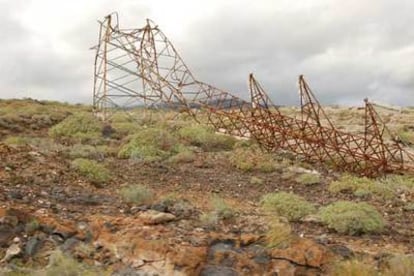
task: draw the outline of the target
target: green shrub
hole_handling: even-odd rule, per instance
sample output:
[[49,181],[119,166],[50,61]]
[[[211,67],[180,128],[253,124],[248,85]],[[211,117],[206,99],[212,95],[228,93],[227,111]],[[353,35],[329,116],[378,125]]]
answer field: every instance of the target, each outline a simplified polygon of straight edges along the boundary
[[134,135],[130,137],[127,142],[122,145],[118,153],[118,157],[123,158],[135,158],[140,160],[151,161],[162,160],[167,158],[177,153],[179,149],[179,145],[177,139],[171,134],[167,131],[159,128],[146,128],[148,129],[143,129]]
[[338,263],[334,266],[333,271],[329,275],[340,276],[374,276],[378,275],[378,274],[374,266],[358,260],[354,259],[352,260],[342,261]]
[[414,132],[410,130],[405,127],[404,127],[398,131],[398,137],[404,142],[410,144],[414,144]]
[[269,247],[284,247],[288,245],[292,238],[292,229],[288,222],[282,222],[282,220],[278,219],[276,219],[270,223],[270,227],[265,236],[266,245]]
[[140,131],[142,128],[137,122],[115,122],[110,125],[115,129],[115,134],[116,138],[122,138],[128,135],[132,135],[133,134]]
[[355,235],[366,233],[377,233],[382,231],[385,224],[383,219],[379,212],[372,206],[366,203],[356,203],[348,201],[339,201],[321,209],[319,214],[323,223],[337,231],[339,233]]
[[79,158],[72,161],[73,166],[80,174],[84,176],[90,181],[95,184],[102,184],[106,182],[110,179],[110,175],[109,170],[105,168],[106,167],[101,164],[100,164],[95,161],[82,158]]
[[414,178],[413,176],[405,175],[389,175],[384,178],[379,180],[383,185],[394,188],[394,190],[398,190],[413,191],[414,189]]
[[3,142],[8,145],[14,145],[18,146],[22,145],[26,145],[26,144],[36,148],[35,150],[44,153],[49,153],[55,151],[63,151],[65,148],[65,146],[58,144],[53,141],[53,139],[46,137],[40,137],[18,136],[8,136]]
[[364,177],[360,177],[354,176],[350,174],[345,174],[341,176],[341,178],[337,180],[330,183],[328,190],[333,193],[337,193],[349,191],[352,192],[357,191],[355,190],[366,188],[372,185],[374,181],[371,179]]
[[213,227],[218,224],[219,220],[220,220],[217,214],[213,212],[208,212],[206,213],[202,213],[200,216],[200,222],[204,225],[202,226]]
[[79,140],[83,142],[86,141],[98,141],[102,137],[101,133],[103,125],[100,121],[91,114],[81,112],[83,113],[76,113],[68,117],[58,124],[49,129],[49,135],[53,138],[57,139],[62,138],[71,138]]
[[311,173],[304,173],[300,175],[294,180],[299,183],[303,185],[310,185],[319,184],[321,180],[320,175],[321,174]]
[[205,126],[199,125],[192,126],[185,126],[178,130],[178,135],[184,142],[194,146],[200,147],[205,151],[228,150],[232,149],[236,141],[234,137],[226,135],[220,134],[215,133],[214,129]]
[[154,197],[153,193],[151,190],[144,186],[139,184],[134,184],[136,185],[129,185],[121,188],[119,192],[124,201],[128,203],[141,204],[139,205],[151,203]]
[[233,217],[234,217],[235,213],[233,209],[221,198],[217,196],[213,196],[212,200],[211,198],[211,203],[215,212],[219,218],[224,219],[229,219]]
[[341,178],[337,180],[330,183],[328,190],[334,194],[342,192],[350,192],[359,197],[365,197],[370,195],[374,195],[380,198],[387,199],[391,199],[395,197],[396,193],[394,184],[389,184],[382,181],[378,181],[364,177],[359,177],[348,174],[344,174]]
[[384,272],[383,275],[387,276],[408,275],[413,275],[414,269],[414,255],[397,255],[390,258],[387,263],[387,267]]
[[40,129],[49,127],[61,121],[68,116],[69,112],[80,111],[86,110],[86,106],[77,106],[54,102],[39,101],[30,99],[16,100],[12,100],[0,101],[0,126],[15,131],[23,131],[26,129]]
[[229,158],[230,164],[240,170],[245,171],[256,171],[260,172],[269,173],[275,171],[278,167],[278,163],[274,160],[272,155],[267,153],[262,152],[259,148],[255,147],[238,147],[234,149]]
[[210,227],[214,227],[219,221],[224,219],[224,220],[233,218],[235,215],[235,211],[221,198],[215,195],[211,199],[210,204],[212,208],[211,212],[202,213],[200,217],[200,221],[201,221],[203,225]]
[[169,158],[169,162],[174,163],[189,163],[193,162],[196,158],[196,156],[194,152],[188,149],[187,150],[183,150],[179,152],[175,155]]
[[403,210],[408,211],[414,211],[414,203],[410,202],[412,203],[407,203],[403,206]]
[[272,193],[264,195],[261,201],[262,207],[266,210],[271,212],[275,212],[277,215],[285,217],[290,221],[297,221],[306,216],[316,211],[313,204],[310,203],[301,197],[292,193],[280,192],[277,193]]
[[75,144],[70,148],[69,153],[69,157],[72,158],[101,158],[101,159],[107,155],[108,149],[106,146],[96,146],[80,144]]
[[262,185],[264,182],[264,180],[258,177],[254,176],[252,176],[250,180],[250,184],[257,185]]
[[28,137],[20,136],[8,136],[3,142],[8,145],[16,145],[14,146],[24,145],[29,143],[29,139]]
[[109,273],[93,268],[81,263],[77,262],[76,260],[60,251],[54,251],[50,256],[49,261],[49,265],[48,265],[44,274],[40,274],[38,275],[54,276],[58,275],[67,276],[91,276],[106,275],[110,275]]

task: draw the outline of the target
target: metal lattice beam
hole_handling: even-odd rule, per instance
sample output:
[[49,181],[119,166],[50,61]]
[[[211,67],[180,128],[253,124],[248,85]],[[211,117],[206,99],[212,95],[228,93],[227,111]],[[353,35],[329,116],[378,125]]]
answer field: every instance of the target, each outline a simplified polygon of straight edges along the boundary
[[388,130],[371,103],[365,100],[365,131],[363,136],[356,135],[337,130],[324,111],[303,76],[299,76],[299,88],[301,104],[301,115],[299,119],[282,114],[269,98],[265,91],[253,76],[249,75],[250,102],[196,79],[167,37],[152,21],[148,20],[143,28],[131,29],[120,29],[117,14],[110,14],[100,24],[99,40],[96,49],[93,104],[95,112],[108,121],[113,110],[120,108],[126,108],[142,103],[148,106],[165,106],[178,107],[193,116],[195,120],[200,121],[199,114],[207,114],[207,122],[218,131],[243,137],[254,138],[266,151],[273,152],[282,150],[291,152],[311,162],[324,163],[338,170],[354,172],[362,175],[373,176],[390,172],[409,170],[413,170],[414,157],[396,140],[385,142],[384,135]]

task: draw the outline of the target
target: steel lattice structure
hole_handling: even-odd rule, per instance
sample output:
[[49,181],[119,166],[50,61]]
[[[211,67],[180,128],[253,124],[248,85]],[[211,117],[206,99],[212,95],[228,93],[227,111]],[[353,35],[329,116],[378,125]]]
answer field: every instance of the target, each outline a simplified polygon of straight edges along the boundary
[[168,106],[177,107],[187,112],[198,122],[201,109],[207,115],[208,123],[218,131],[243,137],[254,138],[262,148],[270,152],[288,151],[309,161],[324,163],[338,170],[348,171],[368,176],[374,176],[390,172],[414,170],[414,159],[397,140],[384,141],[384,133],[389,132],[371,103],[365,99],[365,131],[363,137],[337,130],[327,116],[302,75],[298,78],[301,104],[301,118],[295,118],[282,114],[272,102],[264,90],[251,74],[249,78],[250,102],[200,81],[195,78],[171,43],[158,26],[148,19],[144,28],[132,29],[120,29],[117,14],[107,15],[100,25],[99,40],[96,49],[93,104],[95,112],[108,120],[112,111],[117,108],[125,108],[143,103],[147,106]]

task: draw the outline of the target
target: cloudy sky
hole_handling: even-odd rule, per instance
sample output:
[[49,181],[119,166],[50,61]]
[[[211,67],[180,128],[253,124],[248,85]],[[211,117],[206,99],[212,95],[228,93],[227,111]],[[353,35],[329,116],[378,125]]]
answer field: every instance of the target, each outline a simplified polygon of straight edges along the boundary
[[173,0],[88,0],[57,1],[53,0],[0,0],[0,23],[2,40],[0,44],[0,98],[19,98],[26,97],[74,102],[92,103],[94,52],[89,48],[96,44],[98,32],[97,20],[113,11],[119,11],[121,28],[142,27],[147,17],[156,22],[173,43],[187,64],[198,79],[247,98],[247,76],[252,71],[277,104],[298,104],[297,77],[303,73],[322,104],[360,105],[365,96],[377,102],[398,105],[414,105],[414,0],[244,0]]

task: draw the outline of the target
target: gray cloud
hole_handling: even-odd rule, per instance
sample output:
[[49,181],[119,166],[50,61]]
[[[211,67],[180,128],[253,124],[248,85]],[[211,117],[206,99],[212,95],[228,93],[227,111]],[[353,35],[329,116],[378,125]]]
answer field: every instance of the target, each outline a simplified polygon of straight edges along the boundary
[[193,43],[185,52],[189,52],[190,60],[196,65],[201,76],[229,89],[234,88],[239,91],[245,91],[244,82],[239,80],[246,76],[249,71],[254,71],[276,101],[291,104],[296,95],[295,78],[304,73],[322,102],[331,103],[356,104],[366,96],[375,100],[397,104],[414,104],[414,63],[410,57],[414,49],[414,32],[411,27],[414,22],[408,11],[414,9],[414,3],[407,1],[352,1],[345,3],[338,1],[330,1],[330,5],[323,5],[309,12],[297,11],[289,13],[269,7],[270,11],[265,18],[253,13],[248,13],[237,16],[230,10],[223,10],[215,16],[200,20],[190,32]]
[[[212,8],[202,16],[189,17],[182,33],[166,32],[188,65],[199,79],[247,98],[247,74],[253,72],[277,104],[293,104],[298,102],[296,81],[299,74],[304,74],[321,102],[327,104],[359,104],[365,96],[380,102],[402,105],[414,105],[414,29],[414,17],[410,14],[414,8],[414,2],[408,0],[390,1],[385,0],[349,1],[332,0],[334,1],[317,0],[300,5],[289,1],[263,1],[247,1],[211,2]],[[7,54],[0,56],[0,97],[19,97],[28,96],[78,102],[91,102],[94,52],[87,49],[96,43],[98,26],[95,20],[114,10],[120,10],[121,27],[141,27],[146,17],[151,17],[159,6],[153,6],[151,1],[126,1],[121,4],[111,0],[86,5],[83,1],[73,1],[73,6],[83,12],[73,12],[73,20],[50,19],[50,25],[57,24],[65,27],[62,33],[50,35],[36,33],[28,25],[23,23],[19,15],[28,1],[1,2],[0,23],[3,27],[6,43],[0,44],[0,51]],[[172,18],[172,23],[183,22],[183,18]],[[47,21],[50,10],[41,15]],[[200,10],[204,9],[209,3],[200,3]],[[182,9],[182,3],[178,0],[177,9]],[[159,18],[165,24],[169,22],[166,18]],[[161,29],[169,29],[161,24]]]

